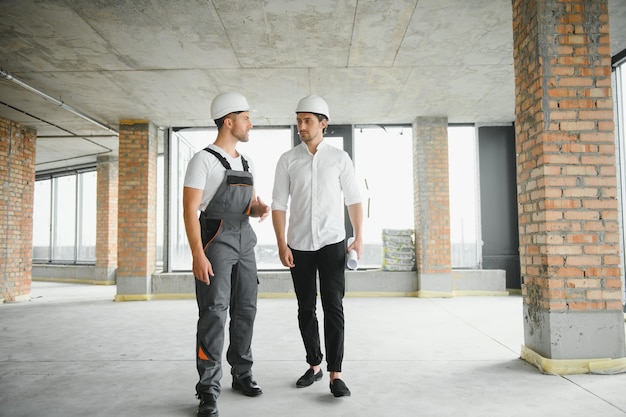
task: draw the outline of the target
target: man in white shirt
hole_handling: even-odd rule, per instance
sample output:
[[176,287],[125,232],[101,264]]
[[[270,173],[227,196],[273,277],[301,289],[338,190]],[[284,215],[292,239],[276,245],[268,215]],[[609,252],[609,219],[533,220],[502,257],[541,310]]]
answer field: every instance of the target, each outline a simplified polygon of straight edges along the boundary
[[200,400],[197,415],[201,417],[219,417],[216,402],[221,391],[222,355],[227,314],[230,309],[229,345],[226,357],[231,366],[232,388],[252,398],[263,393],[253,377],[251,343],[257,307],[258,279],[254,249],[257,239],[249,221],[250,216],[264,218],[268,217],[270,208],[255,196],[252,162],[236,150],[238,142],[248,142],[248,131],[252,128],[247,100],[241,94],[232,92],[218,95],[212,102],[211,115],[219,129],[215,142],[194,155],[188,164],[183,189],[183,213],[186,232],[192,254],[199,317],[197,323],[196,362],[199,378],[195,389]]
[[[309,386],[322,378],[321,364],[323,356],[321,351],[319,329],[316,313],[317,289],[316,277],[319,273],[319,287],[324,313],[325,352],[330,381],[330,391],[336,397],[350,396],[350,391],[342,379],[342,366],[344,351],[344,318],[342,301],[345,293],[345,267],[347,251],[354,250],[360,258],[362,251],[362,230],[363,214],[360,191],[355,179],[354,167],[347,153],[324,142],[323,135],[329,121],[328,105],[321,97],[312,95],[301,99],[296,108],[298,132],[302,143],[282,155],[277,164],[273,191],[272,216],[281,263],[290,269],[298,304],[298,322],[306,353],[306,358],[309,368],[296,382],[297,387]],[[343,202],[347,206],[349,216],[354,232],[354,241],[346,249]],[[285,226],[289,208],[289,226]]]

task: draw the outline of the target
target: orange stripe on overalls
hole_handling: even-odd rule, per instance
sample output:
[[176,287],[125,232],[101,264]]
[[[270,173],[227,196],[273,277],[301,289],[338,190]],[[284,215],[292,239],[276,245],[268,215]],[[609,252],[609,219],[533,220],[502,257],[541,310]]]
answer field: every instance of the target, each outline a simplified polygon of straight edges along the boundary
[[201,347],[198,350],[198,358],[202,360],[210,360],[206,354],[204,352]]

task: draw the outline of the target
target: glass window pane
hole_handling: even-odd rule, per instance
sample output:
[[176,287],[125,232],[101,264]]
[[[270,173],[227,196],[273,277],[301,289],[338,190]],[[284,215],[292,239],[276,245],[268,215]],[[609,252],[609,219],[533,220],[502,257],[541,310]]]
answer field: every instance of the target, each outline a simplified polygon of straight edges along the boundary
[[452,268],[479,268],[480,251],[478,229],[477,209],[478,205],[477,166],[477,146],[474,126],[450,126],[448,130],[449,151],[450,211],[450,227],[452,251]]
[[96,242],[96,237],[97,183],[97,175],[96,171],[92,171],[79,174],[78,177],[79,184],[78,191],[78,209],[79,215],[77,219],[77,261],[88,262],[95,262],[96,258],[95,250]]
[[[619,153],[620,175],[620,193],[621,217],[622,225],[626,224],[626,61],[624,61],[615,68],[613,81],[614,85],[614,98],[616,109],[616,127],[617,141]],[[622,274],[622,301],[626,300],[626,281]],[[626,239],[626,228],[622,227],[622,248]],[[625,251],[622,257],[626,256]]]
[[164,170],[164,157],[161,153],[157,158],[157,194],[156,217],[157,224],[156,233],[156,249],[157,253],[156,256],[157,266],[162,268],[164,259],[163,255],[164,235],[164,179],[165,175]]
[[50,249],[51,195],[52,180],[50,179],[36,181],[34,193],[33,226],[33,259],[40,261],[50,261]]
[[[382,229],[414,229],[413,188],[412,129],[408,126],[389,127],[372,126],[354,129],[354,153],[353,157],[357,178],[361,185],[363,201],[364,217],[363,232],[364,252],[359,264],[359,268],[377,268],[381,266],[382,258]],[[393,176],[393,183],[389,182]]]
[[323,141],[332,146],[342,150],[344,149],[343,144],[344,138],[342,137],[325,137]]
[[204,129],[192,129],[173,132],[170,143],[171,148],[170,153],[172,157],[170,170],[171,174],[170,187],[170,240],[169,261],[170,269],[175,271],[182,270],[191,270],[192,260],[184,226],[182,206],[182,196],[184,179],[188,163],[195,153],[213,141],[216,134],[216,128],[208,128]]
[[[241,143],[238,148],[243,153],[251,157],[255,170],[255,189],[257,194],[267,205],[271,205],[272,199],[272,192],[276,166],[280,156],[292,147],[292,133],[290,128],[277,128],[273,129],[255,128],[250,133],[250,140],[246,143]],[[257,245],[255,250],[258,269],[284,269],[279,259],[275,235],[270,216],[261,223],[258,218],[250,218],[251,224],[257,236]]]
[[57,177],[53,179],[53,219],[52,240],[53,244],[52,259],[55,261],[66,261],[73,262],[75,258],[76,222],[76,175]]
[[[617,109],[618,113],[617,122],[617,129],[619,142],[622,144],[622,147],[626,148],[626,61],[624,61],[616,68],[616,76],[618,79],[619,90],[617,93]],[[622,281],[622,299],[623,305],[626,301],[626,279],[622,273],[621,279]],[[622,199],[622,210],[623,216],[626,216],[626,199]],[[626,176],[623,175],[621,179],[623,186],[626,186]],[[622,247],[625,246],[624,242],[626,238],[623,234],[622,238]],[[626,223],[626,219],[622,218],[622,225]],[[622,172],[623,174],[626,167],[622,166]],[[626,234],[626,230],[622,226],[623,233]],[[626,303],[623,310],[626,312]],[[626,154],[624,158],[626,161]]]

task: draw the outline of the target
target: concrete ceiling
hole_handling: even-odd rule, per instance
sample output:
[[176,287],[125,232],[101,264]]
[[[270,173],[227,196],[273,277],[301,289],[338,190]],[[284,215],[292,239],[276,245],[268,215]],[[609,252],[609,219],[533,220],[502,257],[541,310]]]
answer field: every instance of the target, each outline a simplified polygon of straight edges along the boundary
[[[160,127],[213,126],[209,116],[210,100],[220,92],[234,90],[242,92],[256,111],[252,115],[255,125],[292,125],[297,99],[310,93],[322,95],[328,100],[333,124],[410,123],[418,116],[447,116],[452,123],[511,123],[514,119],[514,91],[512,13],[511,0],[307,0],[0,0],[0,116],[38,129],[37,171],[93,162],[97,153],[117,153],[117,138],[110,131],[69,111],[68,107],[117,131],[121,119],[148,119]],[[609,0],[611,47],[613,55],[626,49],[626,0]],[[7,74],[49,96],[48,100],[7,79]]]

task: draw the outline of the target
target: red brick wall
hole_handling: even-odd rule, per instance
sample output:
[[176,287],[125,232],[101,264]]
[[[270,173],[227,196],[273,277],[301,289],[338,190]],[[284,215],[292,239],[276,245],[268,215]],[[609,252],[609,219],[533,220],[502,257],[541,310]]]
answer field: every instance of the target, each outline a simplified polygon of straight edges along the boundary
[[31,293],[32,271],[32,242],[35,169],[36,131],[23,127],[19,124],[0,118],[0,270],[1,288],[0,299],[7,301],[15,301],[27,296]]
[[416,218],[415,222],[416,264],[418,274],[451,274],[450,211],[449,190],[448,148],[447,117],[438,118],[418,118],[414,123],[414,171]]
[[156,202],[157,138],[154,126],[147,121],[126,120],[120,122],[119,137],[119,179],[118,188],[119,192],[118,211],[118,264],[117,277],[148,277],[154,272],[156,265]]
[[521,268],[525,304],[534,308],[551,311],[622,309],[616,165],[607,1],[557,0],[513,0],[514,50],[516,88],[516,136]]
[[117,257],[118,245],[117,238],[118,216],[118,167],[116,158],[102,157],[98,158],[97,175],[97,212],[96,267],[109,268],[115,268],[117,265]]

